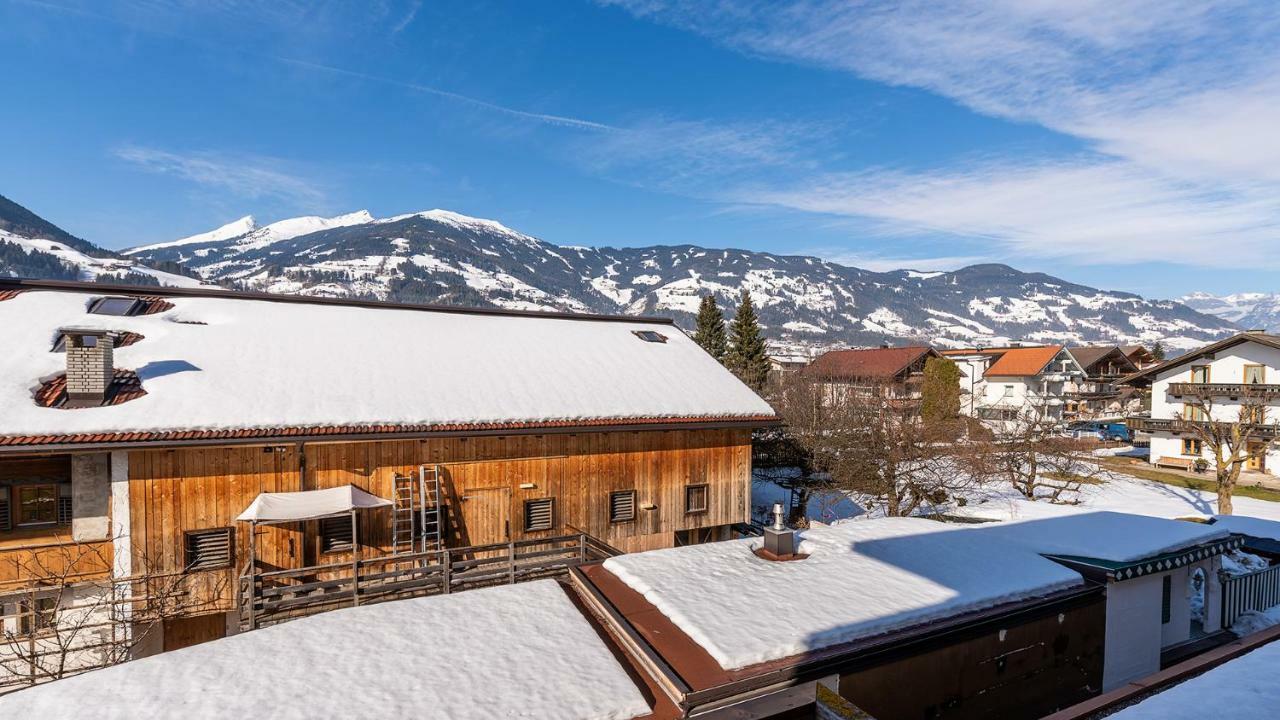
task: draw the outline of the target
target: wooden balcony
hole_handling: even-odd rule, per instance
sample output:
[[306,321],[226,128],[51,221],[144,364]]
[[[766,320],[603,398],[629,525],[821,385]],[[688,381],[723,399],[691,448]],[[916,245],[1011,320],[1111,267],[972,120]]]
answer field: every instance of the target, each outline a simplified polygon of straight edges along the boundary
[[[1195,433],[1195,426],[1206,426],[1208,421],[1191,421],[1178,418],[1174,419],[1157,419],[1142,417],[1130,417],[1125,420],[1130,431],[1159,432],[1169,432],[1174,434]],[[1280,437],[1280,428],[1273,424],[1254,424],[1254,437],[1259,440],[1268,440]],[[1223,425],[1234,424],[1230,421],[1218,421]]]
[[1257,398],[1261,397],[1270,399],[1280,397],[1280,385],[1274,384],[1214,383],[1169,383],[1168,393],[1175,397],[1182,397],[1186,396],[1204,398],[1224,397],[1234,399],[1241,397]]
[[422,552],[394,554],[340,563],[256,573],[245,571],[238,579],[238,602],[242,629],[253,629],[338,608],[404,598],[452,593],[475,588],[561,576],[578,564],[602,560],[621,553],[586,533],[479,546],[462,547]]

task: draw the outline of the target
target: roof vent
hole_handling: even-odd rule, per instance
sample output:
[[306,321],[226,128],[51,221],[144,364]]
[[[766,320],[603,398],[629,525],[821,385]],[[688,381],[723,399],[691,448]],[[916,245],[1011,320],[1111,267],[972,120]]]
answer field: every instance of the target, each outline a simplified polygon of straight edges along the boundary
[[764,529],[764,545],[756,551],[757,556],[772,561],[787,561],[805,559],[807,555],[799,554],[794,530],[787,527],[784,522],[784,510],[781,503],[775,503],[773,507],[774,522],[772,526]]
[[63,329],[60,334],[65,338],[66,358],[66,390],[68,402],[77,405],[102,405],[114,378],[114,334],[104,330],[78,329]]
[[1249,329],[1245,331],[1246,333],[1259,334],[1263,334],[1267,333],[1267,328],[1252,328],[1254,329]]

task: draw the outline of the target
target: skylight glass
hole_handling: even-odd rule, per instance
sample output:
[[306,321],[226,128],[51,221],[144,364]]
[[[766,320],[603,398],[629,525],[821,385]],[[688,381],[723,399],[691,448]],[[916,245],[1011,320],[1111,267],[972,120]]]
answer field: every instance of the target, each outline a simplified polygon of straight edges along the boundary
[[90,314],[117,316],[127,316],[133,314],[139,302],[136,298],[124,297],[105,297],[95,302],[89,309]]

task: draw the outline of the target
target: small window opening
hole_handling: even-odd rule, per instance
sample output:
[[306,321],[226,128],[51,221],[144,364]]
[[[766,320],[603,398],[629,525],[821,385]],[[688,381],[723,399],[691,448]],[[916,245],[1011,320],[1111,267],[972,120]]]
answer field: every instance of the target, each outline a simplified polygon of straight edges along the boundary
[[137,298],[125,297],[103,297],[95,300],[91,303],[88,310],[89,314],[116,316],[128,316],[136,314],[141,303]]
[[189,531],[185,533],[185,565],[188,572],[223,568],[232,566],[234,545],[232,528],[225,527],[205,530]]
[[344,552],[350,552],[353,547],[352,523],[350,516],[337,516],[319,520],[320,547],[321,553]]
[[633,331],[633,334],[645,342],[660,343],[666,343],[668,338],[664,335],[655,331],[647,330],[642,331]]
[[631,521],[635,519],[635,509],[636,491],[633,490],[610,492],[609,514],[611,523],[618,523]]
[[708,485],[704,484],[688,485],[685,490],[686,502],[686,508],[685,512],[688,514],[703,513],[708,510]]
[[554,498],[538,498],[524,501],[524,532],[551,530],[554,524]]

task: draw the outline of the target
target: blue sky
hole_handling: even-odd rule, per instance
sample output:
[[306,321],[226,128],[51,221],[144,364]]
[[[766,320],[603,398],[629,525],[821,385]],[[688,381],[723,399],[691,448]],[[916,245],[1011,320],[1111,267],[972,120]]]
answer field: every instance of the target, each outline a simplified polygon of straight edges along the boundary
[[1280,9],[1274,3],[1086,0],[880,3],[620,0],[613,2],[219,2],[0,0],[0,37],[5,57],[0,136],[0,191],[75,233],[113,248],[172,239],[253,214],[262,222],[303,214],[332,215],[363,208],[381,216],[439,207],[497,220],[555,243],[578,245],[694,244],[810,254],[871,268],[947,268],[994,260],[1084,283],[1169,298],[1190,291],[1280,290],[1280,61]]

